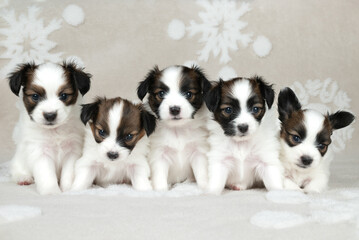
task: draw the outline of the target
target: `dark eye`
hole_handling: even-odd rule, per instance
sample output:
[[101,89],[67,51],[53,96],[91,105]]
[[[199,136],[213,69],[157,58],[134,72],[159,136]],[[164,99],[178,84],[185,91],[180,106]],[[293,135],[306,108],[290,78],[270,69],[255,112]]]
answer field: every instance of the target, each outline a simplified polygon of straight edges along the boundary
[[300,137],[296,135],[292,135],[292,138],[294,142],[299,143],[301,142],[301,138]]
[[32,94],[32,96],[31,97],[34,102],[37,102],[40,98],[41,97],[37,94]]
[[62,95],[61,93],[59,97],[61,101],[66,101],[68,97],[68,94],[64,93],[62,93]]
[[260,108],[258,107],[253,107],[252,109],[252,113],[254,113],[255,114],[259,112]]
[[163,99],[165,95],[165,92],[163,91],[161,91],[157,93],[158,97],[161,99]]
[[233,111],[231,107],[228,107],[224,109],[224,112],[227,114],[232,114]]
[[104,138],[106,135],[105,131],[101,129],[99,129],[98,132],[100,136]]
[[321,144],[321,143],[317,145],[317,147],[319,150],[323,150],[327,147],[326,146],[325,144]]
[[185,97],[188,99],[192,98],[193,94],[193,93],[189,91],[185,93]]
[[126,140],[124,141],[129,141],[133,139],[133,135],[131,134],[127,134],[129,135],[126,135],[124,139]]

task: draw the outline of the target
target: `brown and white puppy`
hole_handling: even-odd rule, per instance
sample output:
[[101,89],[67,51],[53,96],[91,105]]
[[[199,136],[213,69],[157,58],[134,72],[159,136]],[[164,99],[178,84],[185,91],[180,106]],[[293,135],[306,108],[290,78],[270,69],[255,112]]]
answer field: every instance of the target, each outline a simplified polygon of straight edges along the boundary
[[324,115],[314,110],[303,109],[294,92],[290,88],[286,88],[280,91],[278,99],[278,107],[279,117],[281,124],[280,140],[281,144],[281,154],[280,158],[285,169],[284,188],[291,189],[302,190],[305,192],[322,192],[327,186],[329,175],[329,169],[330,159],[327,152],[331,141],[331,136],[333,131],[347,126],[353,122],[354,117],[351,113],[343,111],[337,111],[336,113]]
[[156,122],[155,117],[143,109],[142,104],[135,105],[127,100],[118,97],[110,99],[102,98],[97,98],[95,102],[83,106],[81,114],[81,119],[86,126],[86,134],[83,155],[76,163],[75,170],[75,179],[72,190],[83,190],[88,188],[94,183],[103,187],[110,184],[125,183],[131,183],[136,190],[148,190],[152,189],[149,179],[150,175],[150,170],[146,158],[148,151],[148,136],[154,131]]
[[14,139],[17,146],[16,152],[12,160],[11,171],[12,179],[20,185],[27,185],[31,184],[35,181],[39,194],[52,194],[61,192],[59,187],[59,183],[62,190],[67,190],[71,187],[73,179],[73,169],[74,161],[81,156],[83,143],[83,130],[80,119],[80,104],[82,100],[82,95],[88,92],[90,85],[90,74],[84,72],[73,63],[68,63],[64,62],[62,65],[50,63],[38,65],[31,63],[19,65],[18,69],[9,75],[9,84],[11,89],[14,94],[20,97],[19,107],[20,109],[20,118],[18,123],[14,130]]
[[156,130],[150,138],[151,150],[149,157],[152,173],[152,183],[155,190],[168,190],[168,184],[173,184],[187,180],[196,180],[197,184],[203,189],[207,183],[207,162],[206,153],[208,149],[207,137],[208,135],[205,123],[208,112],[204,104],[204,96],[211,86],[201,69],[194,66],[190,68],[183,66],[172,66],[165,69],[160,70],[156,67],[148,73],[144,81],[139,84],[137,95],[142,100],[148,94],[148,104],[151,109],[156,115],[158,119]]

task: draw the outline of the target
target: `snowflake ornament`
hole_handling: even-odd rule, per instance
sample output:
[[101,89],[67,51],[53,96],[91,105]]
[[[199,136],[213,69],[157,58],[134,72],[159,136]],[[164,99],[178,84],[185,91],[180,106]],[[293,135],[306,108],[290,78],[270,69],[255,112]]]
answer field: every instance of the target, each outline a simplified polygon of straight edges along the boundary
[[28,61],[34,61],[39,64],[45,61],[57,62],[61,61],[61,57],[62,53],[50,53],[49,51],[53,49],[58,44],[47,39],[51,33],[61,28],[61,20],[55,19],[51,20],[47,26],[44,26],[44,22],[43,18],[38,18],[40,11],[39,7],[32,6],[28,8],[27,14],[20,14],[18,18],[17,18],[14,10],[5,9],[0,12],[0,16],[9,26],[6,28],[0,28],[0,34],[6,37],[4,40],[0,41],[0,47],[4,47],[6,50],[0,53],[0,59],[6,59],[11,60],[0,70],[1,77],[4,77],[8,73],[14,70],[17,64]]
[[[328,112],[333,113],[339,110],[343,110],[350,111],[350,104],[351,100],[348,96],[343,90],[339,89],[339,86],[337,82],[329,78],[322,81],[318,79],[316,80],[309,80],[305,83],[298,82],[294,82],[291,88],[296,94],[303,107],[309,109],[313,109],[325,114]],[[345,149],[346,142],[351,139],[355,128],[350,125],[344,128],[333,132],[331,147],[330,148],[335,152],[339,152]]]
[[240,19],[243,15],[250,11],[249,3],[243,2],[238,9],[236,1],[228,0],[221,1],[215,0],[211,2],[207,0],[198,0],[197,4],[205,9],[198,14],[202,22],[198,23],[192,20],[186,30],[188,31],[190,37],[201,33],[201,37],[198,42],[204,44],[203,49],[198,52],[200,61],[208,61],[211,52],[215,58],[221,53],[220,60],[221,63],[227,63],[232,59],[229,55],[229,51],[234,51],[238,50],[238,41],[243,47],[247,47],[252,40],[252,33],[242,33],[241,31],[246,27],[248,23],[241,20]]

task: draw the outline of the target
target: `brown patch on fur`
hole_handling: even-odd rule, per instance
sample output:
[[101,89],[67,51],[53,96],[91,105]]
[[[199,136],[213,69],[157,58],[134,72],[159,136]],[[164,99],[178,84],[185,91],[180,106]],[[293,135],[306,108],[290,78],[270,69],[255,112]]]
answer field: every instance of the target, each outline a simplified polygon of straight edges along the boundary
[[71,80],[69,73],[70,72],[65,71],[64,75],[65,75],[66,82],[60,87],[57,93],[59,97],[64,93],[68,96],[66,100],[63,101],[66,106],[72,105],[76,103],[78,95],[78,91]]
[[293,138],[293,136],[299,136],[303,140],[306,136],[306,130],[304,124],[304,114],[303,110],[293,112],[288,119],[283,122],[282,121],[281,128],[280,137],[286,141],[288,145],[292,147],[297,145],[301,142],[295,142]]
[[[329,119],[326,115],[323,123],[323,127],[321,131],[317,133],[316,140],[317,147],[322,156],[324,156],[328,149],[328,147],[331,143],[331,138],[332,132],[333,130]],[[321,143],[322,147],[319,146]]]
[[[34,80],[35,70],[31,71],[28,71],[26,75],[27,78],[23,88],[23,100],[26,110],[30,115],[38,103],[39,102],[46,97],[46,92],[44,88],[33,83]],[[32,95],[33,95],[38,93],[39,97],[39,101],[35,101],[32,99]]]

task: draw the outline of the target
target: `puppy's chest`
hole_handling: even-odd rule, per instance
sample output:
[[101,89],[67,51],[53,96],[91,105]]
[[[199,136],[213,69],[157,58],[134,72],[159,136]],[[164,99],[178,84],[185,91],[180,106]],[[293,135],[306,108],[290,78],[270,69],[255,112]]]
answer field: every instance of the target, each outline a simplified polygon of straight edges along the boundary
[[296,169],[289,169],[291,170],[286,169],[285,172],[285,177],[291,180],[297,184],[300,188],[303,188],[312,181],[312,176],[309,174],[295,170]]
[[232,159],[237,162],[242,160],[244,164],[248,167],[252,167],[256,166],[262,162],[262,158],[260,154],[260,152],[256,151],[255,147],[252,144],[248,143],[241,143],[231,142],[228,147],[227,149],[229,150],[227,154],[227,158]]

